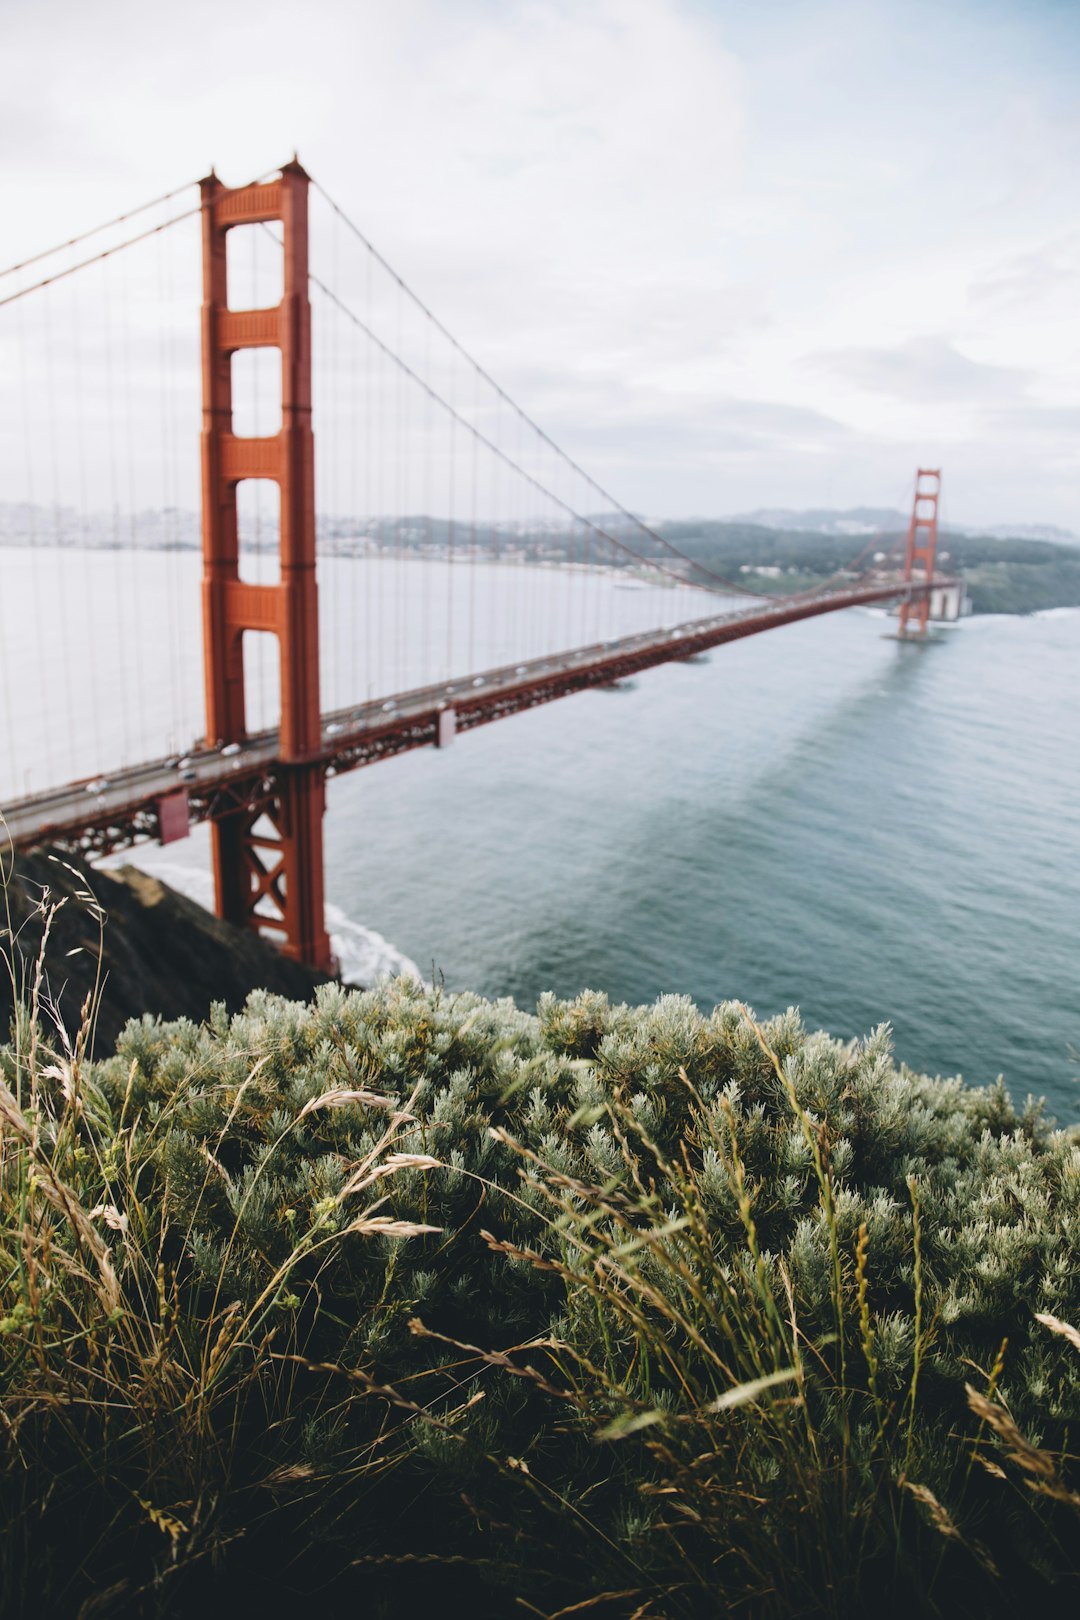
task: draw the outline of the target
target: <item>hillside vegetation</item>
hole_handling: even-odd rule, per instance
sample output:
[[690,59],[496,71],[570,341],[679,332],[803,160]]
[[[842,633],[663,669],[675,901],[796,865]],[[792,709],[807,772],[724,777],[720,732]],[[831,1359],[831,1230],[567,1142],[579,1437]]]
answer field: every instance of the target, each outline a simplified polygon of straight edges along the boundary
[[305,1000],[327,976],[291,960],[256,933],[220,919],[157,878],[130,866],[90,869],[85,860],[65,851],[45,849],[3,858],[0,876],[0,927],[9,937],[0,941],[0,1031],[7,1032],[16,1000],[29,1000],[46,926],[50,934],[38,996],[73,1041],[88,997],[94,1002],[93,1035],[99,1049],[110,1050],[128,1019],[145,1012],[204,1020],[215,1000],[238,1012],[254,988]]
[[[1080,549],[1051,542],[1028,539],[1005,539],[941,531],[938,556],[942,570],[963,572],[975,613],[1023,613],[1064,606],[1080,606]],[[664,523],[659,531],[681,551],[706,567],[732,577],[743,567],[781,568],[784,577],[755,580],[767,592],[802,589],[818,583],[847,566],[863,544],[861,537],[774,529],[739,522]],[[900,533],[883,533],[873,539],[873,550],[887,551],[904,540]]]
[[595,995],[541,1001],[537,1013],[402,982],[364,993],[325,984],[310,1007],[257,993],[236,1017],[216,1008],[208,1024],[133,1020],[103,1061],[54,1033],[32,991],[0,1053],[0,1376],[3,1390],[0,1585],[8,1615],[159,1615],[359,1607],[369,1616],[415,1612],[659,1617],[861,1615],[1003,1615],[1076,1595],[1078,1522],[1072,1451],[1080,1407],[1080,1149],[1003,1092],[917,1076],[894,1062],[885,1029],[851,1046],[805,1031],[794,1011],[761,1027],[736,1003],[704,1017],[680,997],[632,1010]]
[[[780,513],[767,510],[752,515],[778,523],[741,518],[656,521],[647,531],[624,512],[599,512],[567,529],[562,522],[462,523],[420,511],[392,517],[319,514],[320,551],[325,555],[362,556],[373,554],[557,564],[566,561],[636,569],[652,560],[680,572],[686,566],[670,556],[665,541],[705,568],[769,594],[810,588],[845,568],[868,542],[871,553],[902,547],[906,531],[901,514],[887,509],[853,508],[848,514],[825,511],[797,514],[804,523],[816,520],[833,530],[844,516],[878,528],[867,535],[779,526]],[[938,547],[943,567],[964,571],[976,613],[1022,613],[1080,604],[1080,549],[1060,530],[1064,542],[1020,536],[1003,538],[942,528]],[[48,510],[23,503],[0,503],[0,546],[117,548],[115,517],[111,511],[80,515],[70,508]],[[139,545],[147,549],[198,550],[199,518],[195,511],[143,511],[134,519]],[[241,547],[254,545],[257,537],[241,521]],[[272,520],[262,528],[262,543],[273,543],[277,528]],[[601,534],[627,544],[629,553],[614,549]],[[781,569],[783,577],[753,574],[756,568]],[[600,533],[590,538],[585,524],[592,524]]]

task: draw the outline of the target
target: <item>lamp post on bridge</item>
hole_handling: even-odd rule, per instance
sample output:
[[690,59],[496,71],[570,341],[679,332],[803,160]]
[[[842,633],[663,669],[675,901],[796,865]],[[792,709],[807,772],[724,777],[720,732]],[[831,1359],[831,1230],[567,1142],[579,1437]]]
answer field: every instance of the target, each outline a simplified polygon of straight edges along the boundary
[[[229,190],[212,174],[201,182],[204,298],[202,314],[203,417],[202,470],[203,626],[207,745],[213,747],[242,742],[246,735],[243,636],[247,630],[275,633],[280,649],[280,754],[260,803],[214,817],[211,827],[216,904],[221,917],[277,937],[287,955],[324,970],[334,965],[325,925],[323,852],[324,774],[318,755],[321,741],[311,373],[311,317],[308,286],[308,175],[294,158],[273,181]],[[226,240],[229,229],[279,221],[283,228],[284,290],[280,304],[268,309],[229,309]],[[280,579],[278,584],[252,584],[240,579],[236,488],[244,479],[271,479],[280,488]],[[240,350],[277,347],[281,355],[281,426],[278,434],[256,438],[237,437],[232,428],[232,356]]]

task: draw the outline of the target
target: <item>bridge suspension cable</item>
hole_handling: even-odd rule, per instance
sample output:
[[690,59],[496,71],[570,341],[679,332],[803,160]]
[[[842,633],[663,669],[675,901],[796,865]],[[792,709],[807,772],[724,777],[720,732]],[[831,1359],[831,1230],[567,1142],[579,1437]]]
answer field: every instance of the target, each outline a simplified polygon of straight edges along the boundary
[[0,307],[13,303],[32,293],[75,274],[79,271],[110,258],[124,250],[159,234],[199,213],[199,207],[195,206],[118,243],[38,280],[0,298]]
[[[401,292],[495,395],[576,477],[580,479],[626,522],[703,582],[699,588],[733,592],[759,600],[761,591],[723,574],[692,557],[632,511],[559,445],[543,427],[507,392],[424,301],[329,192],[313,176],[311,184],[337,218],[396,285]],[[684,583],[698,583],[698,579],[660,567],[655,558],[646,556],[564,502],[559,503],[575,525],[583,522],[588,533],[598,536],[630,556]],[[791,601],[812,597],[856,570],[879,540],[876,534],[851,560],[825,580],[803,591],[783,593]],[[392,347],[385,345],[342,305],[345,313],[396,362]],[[519,473],[524,470],[480,434],[479,438]],[[336,297],[330,288],[313,276],[312,281],[330,298]],[[454,418],[472,432],[472,425],[457,411]],[[433,391],[429,391],[445,410],[452,408]],[[537,479],[530,479],[538,490],[549,493]],[[415,381],[427,388],[423,378],[411,371]],[[891,550],[901,544],[899,536]]]
[[[423,315],[460,356],[471,366],[477,375],[514,414],[578,477],[618,514],[672,557],[715,583],[716,588],[753,596],[760,594],[688,556],[628,508],[560,446],[461,343],[371,242],[361,229],[313,177],[312,185],[334,213]],[[631,548],[624,545],[623,549],[641,557]]]
[[0,307],[6,306],[0,338],[0,370],[10,379],[0,394],[0,529],[5,587],[0,596],[0,663],[4,678],[4,758],[0,758],[0,800],[43,789],[189,748],[195,736],[198,654],[194,591],[186,600],[184,549],[192,547],[198,492],[197,463],[195,284],[199,259],[187,235],[198,209],[183,207],[184,187],[174,188],[0,271]]
[[[621,554],[671,578],[681,586],[688,583],[684,575],[644,555],[577,510],[498,445],[441,394],[337,296],[329,286],[312,272],[308,279],[404,376],[417,385],[478,443],[493,454],[537,493],[556,506],[575,523],[581,523],[593,534]],[[725,585],[725,590],[738,590],[746,594],[759,595],[743,586]],[[543,435],[548,445],[553,442]],[[577,473],[576,466],[566,458]],[[521,413],[525,422],[530,420]]]
[[8,276],[82,243],[136,217],[154,207],[162,205],[196,186],[198,180],[191,180],[155,198],[149,200],[54,246],[40,251],[12,265],[0,270],[0,279]]
[[[922,603],[936,587],[932,546],[915,546],[909,532],[906,586],[888,576],[830,592],[831,581],[772,601],[695,560],[609,494],[478,364],[320,187],[334,222],[331,269],[313,271],[308,258],[308,176],[295,159],[273,183],[226,189],[214,175],[201,182],[202,203],[58,267],[0,300],[18,304],[0,347],[18,337],[23,396],[0,433],[0,488],[19,498],[0,503],[0,542],[7,546],[0,632],[11,785],[20,841],[55,831],[100,851],[147,836],[182,837],[191,816],[210,821],[227,859],[217,866],[223,913],[288,936],[289,950],[321,965],[329,958],[322,906],[322,793],[328,777],[505,717],[779,625],[901,594]],[[205,723],[198,720],[197,442],[195,275],[203,265],[203,564]],[[181,187],[3,272],[31,269],[180,196]],[[204,251],[178,262],[168,232],[201,213]],[[351,235],[364,251],[361,292],[339,259]],[[270,240],[281,282],[267,297],[258,252]],[[254,637],[258,671],[246,707],[244,666]],[[37,366],[27,364],[24,323],[36,323]],[[717,602],[718,590],[760,599],[751,609]],[[850,574],[879,542],[874,535],[843,574]],[[271,388],[280,390],[276,426],[268,417]],[[619,521],[589,511],[594,494]],[[59,716],[68,736],[55,759]]]

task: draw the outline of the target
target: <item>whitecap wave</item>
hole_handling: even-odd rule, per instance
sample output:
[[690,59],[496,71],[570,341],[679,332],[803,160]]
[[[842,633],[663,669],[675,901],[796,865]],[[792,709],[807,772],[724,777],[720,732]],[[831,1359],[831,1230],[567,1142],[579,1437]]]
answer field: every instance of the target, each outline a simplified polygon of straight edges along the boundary
[[369,986],[385,978],[403,976],[421,982],[422,977],[415,963],[377,931],[355,922],[338,907],[328,903],[326,913],[332,948],[339,964],[340,977],[349,985]]

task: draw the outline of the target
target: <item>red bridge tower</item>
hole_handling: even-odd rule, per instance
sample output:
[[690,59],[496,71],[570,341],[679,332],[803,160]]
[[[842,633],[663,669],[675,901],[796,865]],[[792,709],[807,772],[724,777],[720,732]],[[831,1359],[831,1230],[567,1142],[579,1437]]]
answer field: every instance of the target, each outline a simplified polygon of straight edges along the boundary
[[[931,579],[934,573],[938,530],[938,509],[941,480],[940,470],[921,469],[917,471],[912,513],[908,532],[904,573],[905,581]],[[898,635],[902,638],[914,633],[925,637],[930,609],[930,591],[924,591],[913,601],[910,596],[902,601],[899,611]],[[908,627],[911,620],[915,622],[913,633]]]
[[[311,420],[311,318],[308,288],[308,176],[295,159],[272,182],[228,190],[213,174],[201,183],[204,293],[202,324],[203,396],[202,464],[203,612],[207,744],[214,747],[244,740],[246,729],[242,639],[245,631],[270,631],[278,637],[280,659],[280,754],[258,808],[231,810],[213,818],[212,839],[217,910],[221,917],[275,936],[288,956],[327,970],[333,961],[324,918],[323,840],[324,776],[318,757],[321,739],[317,592],[315,566],[314,448]],[[283,228],[284,290],[281,303],[270,309],[235,310],[228,305],[226,237],[231,228],[280,220]],[[273,479],[280,489],[280,583],[269,585],[240,580],[236,488],[244,479]],[[270,437],[242,438],[232,432],[232,356],[241,349],[277,348],[281,355],[281,429]]]

